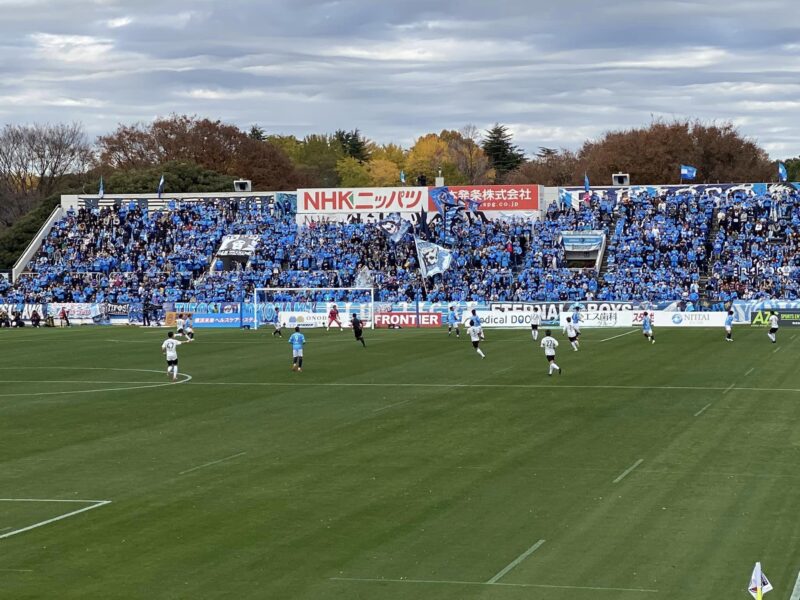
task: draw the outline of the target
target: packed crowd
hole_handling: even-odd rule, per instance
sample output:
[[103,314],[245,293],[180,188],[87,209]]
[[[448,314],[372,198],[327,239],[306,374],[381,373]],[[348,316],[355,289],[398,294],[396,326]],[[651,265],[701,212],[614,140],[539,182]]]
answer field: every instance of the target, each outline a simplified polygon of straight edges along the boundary
[[722,300],[781,298],[794,300],[800,298],[800,208],[800,193],[785,190],[776,198],[746,194],[737,194],[724,198],[717,207],[715,217],[718,229],[711,248],[711,274],[707,286],[708,293]]
[[[697,303],[701,293],[720,299],[800,296],[800,259],[796,258],[800,235],[800,194],[786,192],[778,199],[747,192],[690,192],[660,194],[641,191],[616,202],[597,196],[577,208],[552,204],[535,224],[519,219],[493,221],[464,209],[446,221],[440,216],[418,222],[399,242],[393,242],[376,223],[314,223],[297,226],[294,213],[285,206],[248,199],[213,199],[171,204],[163,210],[146,211],[134,203],[71,211],[52,229],[23,276],[12,286],[0,279],[0,302],[109,302],[114,303],[182,301],[242,301],[260,287],[375,287],[377,301],[391,302],[424,299],[431,301],[676,300]],[[605,267],[600,275],[594,268],[570,268],[560,238],[561,231],[604,230],[608,236]],[[452,264],[445,273],[422,280],[412,233],[452,248]],[[259,239],[250,260],[225,264],[214,259],[224,235],[249,234]],[[329,295],[316,299],[338,299]]]

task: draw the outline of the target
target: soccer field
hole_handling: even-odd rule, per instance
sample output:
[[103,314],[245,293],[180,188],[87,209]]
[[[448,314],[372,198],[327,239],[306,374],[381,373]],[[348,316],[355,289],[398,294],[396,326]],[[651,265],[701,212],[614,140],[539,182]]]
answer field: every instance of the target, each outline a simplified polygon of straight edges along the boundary
[[631,330],[586,330],[577,354],[559,334],[562,376],[547,377],[547,362],[527,331],[487,331],[482,361],[465,338],[449,338],[443,330],[366,331],[367,349],[354,341],[351,332],[308,330],[303,373],[291,372],[291,345],[265,331],[199,331],[196,343],[179,347],[181,383],[169,384],[160,347],[166,331],[122,328],[35,330],[0,330],[0,598],[94,598],[507,599],[589,600],[655,598],[744,598],[753,563],[760,560],[775,589],[769,600],[800,598],[800,585],[793,595],[800,565],[800,374],[796,365],[800,342],[790,330],[781,330],[776,346],[759,329],[737,328],[732,345],[721,330],[657,330],[655,346]]

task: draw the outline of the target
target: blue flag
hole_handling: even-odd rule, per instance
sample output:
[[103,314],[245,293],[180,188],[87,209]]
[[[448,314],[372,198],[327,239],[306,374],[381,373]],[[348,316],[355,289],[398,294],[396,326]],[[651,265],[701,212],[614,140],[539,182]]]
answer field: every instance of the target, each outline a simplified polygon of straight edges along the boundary
[[455,199],[447,186],[431,188],[429,194],[431,200],[436,207],[439,213],[444,217],[445,213],[445,206],[456,205]]
[[420,271],[423,277],[428,277],[442,273],[449,268],[452,260],[452,251],[436,244],[415,238],[415,244],[417,249]]
[[784,182],[788,181],[788,173],[785,164],[779,161],[778,166],[779,181]]
[[164,191],[165,181],[164,175],[162,173],[160,180],[159,185],[158,183],[157,194],[158,198],[161,198],[163,191]]
[[406,181],[406,177],[405,174],[403,170],[401,170],[400,173],[400,180],[401,184],[405,185]]
[[680,165],[680,176],[682,180],[686,179],[687,180],[692,180],[696,178],[697,170],[695,167],[687,165]]
[[100,180],[98,194],[98,195],[101,200],[104,196],[104,187],[103,178],[101,174]]
[[591,192],[590,191],[590,184],[589,179],[587,173],[585,173],[584,176],[584,191],[587,193]]
[[398,213],[393,213],[385,219],[378,223],[378,227],[384,231],[392,242],[398,243],[409,230],[411,226],[409,222],[402,219]]

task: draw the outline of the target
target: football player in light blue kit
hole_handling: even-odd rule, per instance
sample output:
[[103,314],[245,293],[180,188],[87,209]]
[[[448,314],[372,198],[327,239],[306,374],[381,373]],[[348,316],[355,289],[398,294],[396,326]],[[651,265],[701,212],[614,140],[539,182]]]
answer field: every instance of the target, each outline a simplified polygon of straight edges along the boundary
[[460,339],[460,331],[459,322],[456,315],[455,308],[451,306],[447,315],[448,333],[448,338],[455,328],[456,337]]
[[290,337],[288,341],[292,346],[293,352],[293,356],[292,371],[302,372],[303,356],[303,347],[305,343],[305,337],[300,331],[300,327],[296,325],[294,332]]
[[727,315],[725,321],[726,341],[730,342],[734,341],[732,337],[732,329],[734,318],[734,314],[732,310],[729,310]]
[[575,330],[579,339],[581,332],[581,326],[583,319],[582,319],[579,306],[575,306],[573,310],[572,319],[572,323]]
[[642,331],[645,338],[650,340],[653,345],[655,343],[654,334],[653,334],[651,317],[649,313],[644,312],[642,322]]

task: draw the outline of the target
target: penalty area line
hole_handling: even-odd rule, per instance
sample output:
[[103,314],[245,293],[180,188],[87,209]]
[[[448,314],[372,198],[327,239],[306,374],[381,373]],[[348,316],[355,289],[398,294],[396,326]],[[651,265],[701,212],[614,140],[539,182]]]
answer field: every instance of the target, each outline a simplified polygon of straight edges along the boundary
[[612,337],[600,340],[599,341],[598,343],[600,343],[613,340],[624,336],[629,335],[638,331],[637,329],[633,329],[633,330],[618,335],[612,336]]
[[795,583],[792,593],[790,597],[790,600],[800,600],[800,573],[798,573],[798,576]]
[[712,403],[709,403],[706,405],[693,415],[696,417],[700,416],[703,412],[705,412],[708,408],[712,406]]
[[248,453],[246,452],[241,452],[236,454],[213,461],[191,468],[180,472],[177,474],[181,475],[196,471],[203,468],[214,465],[237,458]]
[[635,469],[644,462],[644,459],[639,459],[630,467],[620,474],[617,478],[613,480],[613,483],[618,483],[622,480]]
[[547,584],[509,583],[496,582],[492,583],[475,581],[441,580],[399,579],[369,578],[331,577],[328,581],[371,583],[393,583],[416,584],[447,585],[476,586],[499,586],[506,587],[552,589],[575,590],[606,591],[644,593],[659,593],[658,589],[636,588],[622,588],[591,586],[578,586]]
[[540,539],[534,544],[485,583],[490,584],[495,584],[508,573],[545,543],[546,540]]
[[[111,503],[110,499],[101,501],[91,501],[95,502],[89,506],[49,519],[36,523],[35,524],[0,535],[0,539],[4,539],[47,525],[106,505]],[[2,499],[1,501],[17,501],[40,502],[65,502],[58,500],[18,499]],[[77,501],[70,502],[88,502],[86,501]]]

